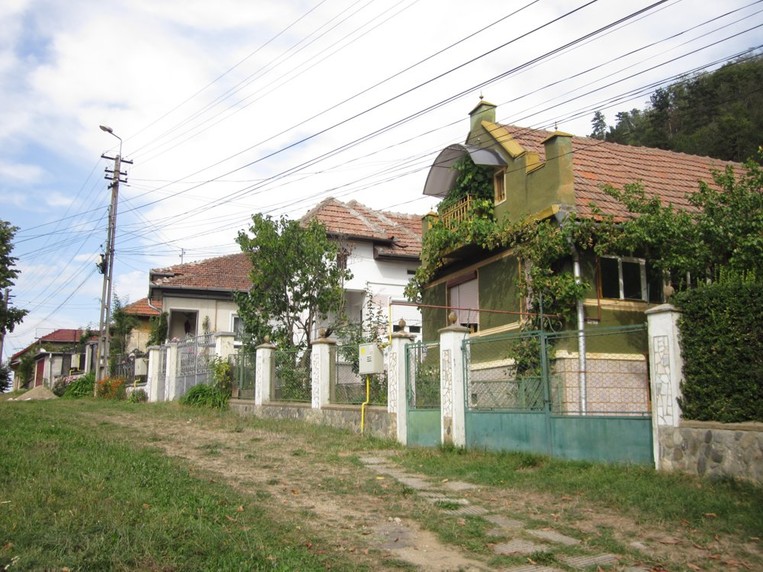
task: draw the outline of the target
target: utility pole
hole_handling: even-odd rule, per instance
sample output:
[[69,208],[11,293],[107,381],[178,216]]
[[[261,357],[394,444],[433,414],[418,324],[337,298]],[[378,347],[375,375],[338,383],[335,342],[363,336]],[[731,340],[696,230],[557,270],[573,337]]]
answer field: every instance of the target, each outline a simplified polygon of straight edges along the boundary
[[97,266],[104,277],[103,281],[99,325],[99,339],[96,363],[96,381],[102,380],[107,369],[110,352],[110,330],[112,285],[114,261],[117,209],[120,182],[127,183],[126,174],[121,171],[121,163],[132,164],[132,161],[122,160],[122,140],[110,127],[101,125],[99,129],[114,136],[120,141],[119,152],[115,157],[110,157],[103,154],[100,157],[115,161],[113,170],[106,168],[105,178],[112,181],[109,187],[111,191],[111,201],[109,209],[108,226],[105,253],[101,255]]
[[[8,307],[9,307],[10,289],[6,287],[5,290],[4,295],[1,300],[4,310],[2,314],[3,316],[7,315]],[[5,329],[2,327],[0,327],[0,366],[3,362],[3,354],[5,333]]]

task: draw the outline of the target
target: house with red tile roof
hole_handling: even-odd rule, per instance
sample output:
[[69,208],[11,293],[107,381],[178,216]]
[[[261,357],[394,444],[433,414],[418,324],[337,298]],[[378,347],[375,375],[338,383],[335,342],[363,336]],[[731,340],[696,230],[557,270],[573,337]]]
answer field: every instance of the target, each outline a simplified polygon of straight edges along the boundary
[[143,298],[131,303],[125,305],[123,309],[126,314],[132,316],[137,320],[137,324],[132,330],[129,335],[125,345],[126,354],[135,351],[146,352],[151,330],[151,319],[161,315],[162,303],[160,299],[151,304],[148,298]]
[[[14,389],[25,387],[31,388],[41,385],[51,388],[57,379],[62,376],[67,375],[73,370],[78,371],[89,371],[93,366],[94,352],[87,347],[92,343],[97,343],[97,336],[92,336],[87,340],[87,331],[80,329],[57,329],[47,334],[42,336],[25,348],[12,355],[9,364],[14,373]],[[17,373],[22,360],[26,355],[31,355],[35,363],[31,379],[22,380]]]
[[374,307],[373,311],[384,323],[392,322],[395,329],[400,319],[404,319],[410,333],[418,336],[421,332],[421,314],[417,308],[405,305],[404,289],[419,264],[421,249],[421,216],[384,211],[371,209],[353,200],[346,203],[333,198],[328,198],[322,201],[302,217],[303,222],[315,219],[324,225],[329,236],[339,243],[341,260],[352,273],[352,278],[345,283],[346,301],[345,310],[349,323],[363,324],[371,303]]
[[[641,183],[647,197],[657,197],[679,209],[692,209],[686,196],[698,191],[700,181],[712,182],[712,171],[723,170],[728,163],[720,160],[651,148],[621,145],[559,132],[551,132],[496,123],[496,106],[482,100],[470,113],[470,127],[465,143],[450,145],[440,152],[429,171],[423,192],[427,195],[445,198],[454,187],[458,174],[453,165],[467,156],[477,165],[492,168],[494,219],[514,221],[554,219],[561,221],[571,212],[579,218],[610,216],[617,222],[629,216],[623,205],[603,191],[604,186],[619,188],[631,183]],[[516,277],[521,264],[508,248],[489,251],[466,244],[450,252],[424,290],[424,302],[432,306],[424,311],[424,326],[428,338],[447,325],[448,308],[456,312],[458,321],[483,336],[520,329],[523,306],[516,289]],[[620,325],[644,322],[644,310],[663,301],[662,277],[651,274],[649,261],[635,257],[596,256],[591,252],[580,252],[576,269],[591,286],[578,317],[579,325]],[[439,216],[458,218],[467,208],[456,205]],[[438,219],[434,212],[428,221]]]
[[246,292],[251,285],[248,276],[252,265],[244,253],[234,254],[149,270],[149,294],[145,306],[168,314],[168,339],[182,339],[188,336],[197,336],[207,332],[231,332],[238,330],[237,305],[234,300],[235,292]]
[[[354,276],[345,285],[347,296],[347,311],[351,321],[361,322],[368,296],[387,314],[390,302],[404,300],[403,289],[418,265],[421,246],[421,216],[373,210],[355,201],[346,203],[328,197],[302,217],[303,222],[316,218],[325,226],[330,237],[340,243],[343,260]],[[252,263],[243,252],[194,262],[152,269],[149,275],[149,295],[146,304],[149,309],[153,306],[168,314],[168,339],[181,339],[188,335],[196,336],[206,332],[239,331],[240,325],[234,296],[236,292],[246,292],[251,286],[249,275]],[[395,306],[392,311],[396,322],[402,317],[414,331],[420,330],[421,318],[415,307]]]

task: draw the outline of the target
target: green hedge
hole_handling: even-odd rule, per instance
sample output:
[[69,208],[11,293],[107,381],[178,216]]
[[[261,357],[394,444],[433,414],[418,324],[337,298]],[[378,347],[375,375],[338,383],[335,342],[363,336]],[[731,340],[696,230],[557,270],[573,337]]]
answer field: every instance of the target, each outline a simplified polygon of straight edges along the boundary
[[684,378],[681,403],[684,419],[726,422],[763,421],[763,282],[758,280],[754,282],[737,279],[708,285],[676,295],[676,303],[683,312],[680,323],[681,345],[684,362]]

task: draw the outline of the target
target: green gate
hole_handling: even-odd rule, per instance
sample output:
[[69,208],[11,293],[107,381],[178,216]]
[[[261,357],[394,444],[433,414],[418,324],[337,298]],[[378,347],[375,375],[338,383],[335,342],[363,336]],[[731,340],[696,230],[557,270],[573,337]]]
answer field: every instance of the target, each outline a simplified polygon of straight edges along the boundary
[[559,458],[648,464],[653,463],[651,413],[647,357],[647,339],[645,325],[611,328],[594,328],[582,332],[528,332],[499,336],[466,339],[463,343],[466,411],[466,448],[522,451],[551,455]]
[[439,344],[433,344],[416,343],[406,345],[407,437],[408,445],[433,447],[439,445],[441,441],[440,384],[440,367]]

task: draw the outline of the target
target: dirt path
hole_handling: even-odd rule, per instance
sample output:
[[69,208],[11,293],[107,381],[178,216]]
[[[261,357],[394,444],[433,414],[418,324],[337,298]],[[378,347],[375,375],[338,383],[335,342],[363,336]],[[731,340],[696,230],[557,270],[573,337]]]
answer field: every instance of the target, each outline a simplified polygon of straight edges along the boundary
[[[253,496],[257,503],[305,532],[305,544],[312,548],[350,553],[355,561],[376,570],[409,568],[434,571],[457,570],[508,570],[534,572],[608,569],[647,572],[682,570],[752,570],[763,561],[758,546],[741,546],[721,536],[704,545],[691,538],[691,530],[661,530],[644,526],[615,512],[592,509],[578,498],[521,492],[447,481],[438,482],[404,470],[394,462],[394,452],[371,452],[332,461],[320,453],[320,444],[301,436],[254,429],[244,424],[235,427],[204,418],[181,419],[141,416],[140,422],[128,413],[96,419],[131,428],[132,435],[174,457],[185,459],[192,469],[206,478],[222,481],[240,491]],[[484,531],[477,546],[462,532],[473,526],[476,519]],[[447,533],[448,543],[429,530],[434,522]],[[495,556],[511,556],[513,564],[494,566]]]

